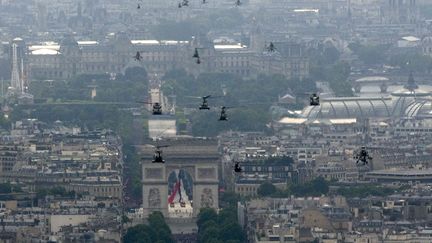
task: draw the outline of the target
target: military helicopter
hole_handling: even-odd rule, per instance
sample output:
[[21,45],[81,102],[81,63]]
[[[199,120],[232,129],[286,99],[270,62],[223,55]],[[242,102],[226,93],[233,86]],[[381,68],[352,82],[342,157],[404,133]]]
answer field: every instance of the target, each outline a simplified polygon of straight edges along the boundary
[[152,114],[155,115],[162,115],[162,107],[160,103],[158,102],[153,103],[149,102],[145,102],[139,101],[139,103],[150,104],[152,105]]
[[269,42],[271,43],[267,46],[266,47],[267,52],[273,53],[274,52],[277,50],[273,42]]
[[141,7],[139,3],[138,2],[137,9],[141,9]]
[[195,58],[196,58],[196,63],[199,64],[201,63],[199,54],[198,49],[199,48],[195,48],[195,49],[194,53],[192,57]]
[[365,146],[362,146],[360,151],[356,154],[354,155],[354,159],[357,159],[356,164],[360,164],[358,163],[361,162],[364,164],[362,165],[367,165],[372,159],[372,158],[367,151]]
[[197,97],[193,96],[189,96],[187,97],[193,98],[197,98],[202,99],[202,103],[199,107],[199,110],[210,110],[210,105],[209,107],[208,102],[207,100],[211,98],[219,98],[219,96],[205,95],[207,96]]
[[134,57],[135,60],[137,61],[141,61],[142,59],[142,57],[139,51],[137,51]]
[[238,173],[242,172],[242,170],[240,166],[239,162],[235,162],[234,169],[235,172]]
[[189,0],[184,0],[178,4],[178,8],[186,7],[189,6]]
[[319,96],[315,93],[313,93],[310,97],[310,106],[319,106],[320,104]]
[[235,5],[236,6],[240,6],[242,4],[240,0],[236,0]]
[[162,145],[164,146],[158,145],[157,144],[153,158],[153,163],[164,163],[165,161],[163,160],[162,153],[163,153],[161,149],[161,148],[168,147],[170,146],[166,145]]
[[223,106],[222,105],[221,110],[219,121],[227,121],[228,119],[227,115],[226,110],[232,108],[230,107]]
[[203,100],[202,104],[200,105],[199,109],[201,110],[205,109],[208,110],[211,108],[208,105],[208,101],[206,100],[212,97],[211,95],[210,95],[208,95],[200,98],[204,99]]

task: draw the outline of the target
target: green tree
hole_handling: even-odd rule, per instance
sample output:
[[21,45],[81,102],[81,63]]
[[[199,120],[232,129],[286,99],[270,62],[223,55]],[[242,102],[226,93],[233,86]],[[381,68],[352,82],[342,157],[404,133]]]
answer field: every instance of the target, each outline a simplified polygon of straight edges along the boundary
[[237,214],[237,207],[228,207],[230,208],[225,208],[220,211],[218,215],[219,224],[222,225],[229,223],[236,222],[238,221]]
[[273,194],[277,191],[277,189],[271,182],[267,181],[265,182],[264,182],[259,186],[257,190],[257,194],[260,196],[265,197],[269,196]]
[[221,208],[233,207],[237,207],[237,202],[239,202],[241,200],[240,195],[232,191],[229,191],[225,192],[221,195],[219,204]]
[[311,182],[312,186],[314,192],[315,191],[322,194],[327,194],[329,190],[329,186],[327,181],[322,177],[319,177],[315,179]]
[[139,243],[151,243],[156,242],[173,243],[174,241],[169,227],[166,223],[162,213],[158,212],[152,212],[149,216],[148,221],[148,225],[141,224],[133,227],[129,228],[123,239],[124,242]]
[[204,231],[208,228],[212,228],[213,227],[217,228],[218,226],[218,224],[213,220],[207,220],[209,221],[205,221],[204,224],[203,222],[200,228],[200,231]]
[[340,54],[340,53],[336,47],[332,46],[331,46],[324,49],[323,56],[326,61],[326,63],[331,64],[333,64],[339,60]]
[[348,47],[358,56],[360,60],[367,64],[371,65],[382,64],[384,63],[386,57],[386,53],[390,46],[388,45],[373,45],[365,46],[358,43],[350,43]]
[[11,193],[12,191],[12,187],[10,183],[1,183],[0,186],[0,193]]
[[243,230],[240,225],[236,222],[228,222],[223,224],[222,223],[219,234],[219,239],[220,239],[225,242],[228,241],[233,241],[244,242],[245,238],[245,236]]
[[124,237],[123,238],[123,242],[134,243],[152,243],[157,241],[157,236],[155,231],[150,226],[142,224],[140,224],[135,226],[128,229]]
[[145,68],[141,67],[130,67],[125,70],[124,79],[127,80],[134,82],[146,82],[148,79],[147,73]]
[[200,211],[197,222],[198,228],[198,238],[199,242],[205,243],[214,242],[227,242],[231,241],[238,242],[244,242],[245,234],[243,230],[237,222],[237,211],[235,207],[228,207],[221,210],[218,215],[214,209],[205,208]]
[[217,222],[218,217],[216,212],[214,209],[210,208],[202,208],[199,213],[198,215],[197,224],[199,228],[206,222],[211,220]]
[[202,231],[201,230],[198,236],[199,242],[205,243],[214,241],[214,240],[218,239],[219,235],[219,229],[216,227],[209,227]]
[[329,186],[327,181],[321,177],[318,177],[311,181],[304,184],[293,184],[289,186],[288,190],[289,194],[293,194],[293,195],[302,197],[305,196],[319,196],[327,194],[329,190]]
[[336,96],[353,96],[353,93],[351,85],[348,80],[349,74],[351,69],[349,64],[345,62],[338,62],[330,66],[318,65],[311,65],[311,71],[310,69],[312,79],[317,80],[324,81],[328,82],[330,86],[335,93]]

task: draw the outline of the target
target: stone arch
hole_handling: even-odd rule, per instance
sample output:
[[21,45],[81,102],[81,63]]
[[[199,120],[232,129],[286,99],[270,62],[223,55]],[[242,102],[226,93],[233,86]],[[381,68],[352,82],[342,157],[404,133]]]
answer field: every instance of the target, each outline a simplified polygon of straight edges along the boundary
[[163,212],[164,216],[169,217],[168,210],[168,176],[177,169],[184,169],[192,178],[193,214],[194,217],[196,217],[200,209],[205,207],[218,208],[218,167],[217,163],[203,163],[199,162],[185,163],[175,163],[174,162],[161,164],[157,163],[143,163],[143,208],[145,217],[154,211],[158,211]]

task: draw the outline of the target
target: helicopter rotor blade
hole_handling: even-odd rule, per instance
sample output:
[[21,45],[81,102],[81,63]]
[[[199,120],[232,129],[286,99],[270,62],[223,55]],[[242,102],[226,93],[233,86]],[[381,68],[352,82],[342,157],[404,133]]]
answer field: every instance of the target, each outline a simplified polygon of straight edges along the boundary
[[218,98],[220,98],[227,97],[222,95],[223,96],[217,96],[209,95],[207,98],[213,99]]
[[208,95],[204,96],[184,96],[188,98],[204,99],[209,99],[218,98],[225,97],[223,96],[217,96],[211,95]]
[[236,107],[232,106],[222,106],[221,109],[230,109],[239,108],[243,108],[240,106],[234,106]]
[[157,149],[162,148],[170,147],[170,145],[157,145],[156,148],[159,148]]
[[160,139],[162,134],[169,130],[170,129],[176,128],[176,126],[170,126],[166,128],[159,133],[154,137],[157,142],[158,140],[159,139]]

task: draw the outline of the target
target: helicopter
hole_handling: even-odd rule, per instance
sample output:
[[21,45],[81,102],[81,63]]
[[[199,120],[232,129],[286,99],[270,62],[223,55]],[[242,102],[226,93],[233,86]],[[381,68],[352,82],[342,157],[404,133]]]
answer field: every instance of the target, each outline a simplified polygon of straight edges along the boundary
[[238,173],[242,172],[242,170],[240,166],[239,162],[235,162],[234,169],[235,172]]
[[139,3],[138,2],[137,9],[141,9],[141,7]]
[[162,115],[162,107],[160,103],[158,102],[153,103],[149,102],[144,102],[140,101],[139,103],[150,104],[152,105],[152,114],[155,115]]
[[271,43],[267,46],[266,47],[267,52],[273,53],[274,52],[277,50],[273,42],[269,42]]
[[162,115],[162,107],[160,103],[158,102],[156,102],[151,105],[153,105],[152,108],[152,114],[155,115]]
[[222,105],[221,110],[219,121],[227,121],[228,119],[227,115],[226,110],[232,108],[230,107],[223,106]]
[[185,6],[185,7],[189,6],[189,0],[184,0],[178,4],[178,8],[181,8]]
[[195,58],[196,58],[196,63],[199,64],[201,63],[199,54],[198,49],[199,48],[195,48],[195,49],[194,53],[192,57]]
[[165,161],[164,159],[163,161],[162,153],[163,153],[161,149],[161,148],[168,147],[168,145],[162,145],[164,146],[157,145],[155,151],[153,158],[153,163],[164,163]]
[[211,98],[219,98],[219,96],[205,95],[207,96],[197,97],[193,96],[189,96],[187,97],[193,98],[197,98],[202,99],[202,103],[199,107],[199,110],[210,110],[210,105],[209,107],[208,102],[207,100]]
[[367,151],[365,146],[362,146],[360,151],[354,156],[354,159],[357,159],[356,164],[360,164],[358,163],[361,162],[364,164],[362,165],[367,165],[372,159],[372,158]]
[[141,61],[142,59],[142,57],[139,51],[137,51],[134,57],[135,60],[137,61]]
[[236,0],[235,5],[236,6],[240,6],[242,4],[240,0]]
[[211,109],[210,108],[208,105],[207,99],[212,97],[210,96],[212,95],[206,95],[208,96],[204,96],[202,97],[203,101],[199,108],[201,110],[205,109],[207,110]]
[[310,97],[310,106],[319,106],[320,104],[319,96],[315,93],[313,93]]

